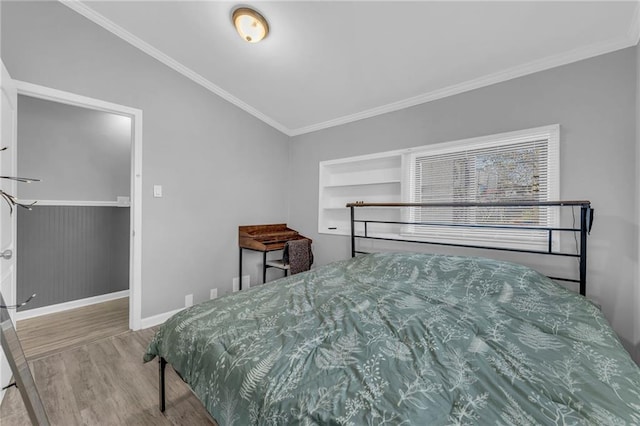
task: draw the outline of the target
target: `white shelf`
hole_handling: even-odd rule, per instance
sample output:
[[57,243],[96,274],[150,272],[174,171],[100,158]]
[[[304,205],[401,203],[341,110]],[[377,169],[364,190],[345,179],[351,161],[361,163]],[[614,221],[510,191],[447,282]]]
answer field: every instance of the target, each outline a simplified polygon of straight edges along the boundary
[[[358,201],[373,203],[399,202],[402,198],[402,155],[397,152],[386,153],[326,161],[321,162],[319,166],[320,171],[318,210],[318,233],[334,235],[347,235],[351,234],[349,209],[345,205]],[[382,217],[388,220],[395,220],[400,217],[398,213],[383,213]],[[381,209],[376,209],[376,215],[380,216]]]
[[[322,208],[328,211],[343,211],[348,214],[350,210],[347,206],[346,208],[346,203],[340,206],[336,206],[332,205]],[[367,211],[388,211],[394,209],[398,209],[393,207],[366,207]],[[379,201],[374,201],[364,200],[366,203],[375,203]],[[388,202],[399,202],[396,200],[392,200]],[[364,201],[360,200],[356,201]]]
[[[319,167],[319,204],[318,227],[319,233],[334,235],[350,235],[350,211],[345,204],[358,201],[367,202],[400,202],[402,198],[402,153],[396,152],[385,153],[320,162]],[[369,217],[381,220],[400,220],[400,213],[388,208],[367,208],[376,215]],[[360,211],[355,214],[358,219],[368,219],[367,212]],[[371,225],[388,228],[393,225]]]
[[348,228],[342,228],[338,227],[337,229],[327,229],[322,232],[322,233],[332,235],[349,235],[350,233],[350,229]]
[[401,171],[399,165],[396,167],[380,169],[361,170],[350,172],[333,173],[329,168],[325,187],[336,186],[344,186],[367,185],[377,184],[396,183],[401,182]]
[[378,185],[391,184],[400,184],[402,179],[398,178],[397,180],[386,180],[366,182],[359,183],[347,182],[331,185],[325,185],[324,188],[328,189],[332,188],[336,188],[354,186]]

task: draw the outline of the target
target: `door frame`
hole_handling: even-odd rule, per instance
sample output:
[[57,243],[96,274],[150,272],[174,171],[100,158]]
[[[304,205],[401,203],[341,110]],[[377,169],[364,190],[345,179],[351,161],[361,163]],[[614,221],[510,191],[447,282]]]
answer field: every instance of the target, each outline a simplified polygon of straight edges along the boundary
[[130,196],[131,202],[130,226],[129,293],[129,328],[133,330],[141,329],[142,285],[141,260],[142,252],[141,248],[142,232],[142,110],[130,107],[51,88],[22,81],[14,80],[18,94],[26,96],[89,109],[130,117],[132,125],[131,174]]
[[[3,146],[11,145],[12,152],[3,155],[11,155],[11,164],[10,168],[14,177],[17,169],[16,142],[17,144],[17,95],[13,98],[12,93],[15,88],[15,81],[11,77],[1,58],[0,59],[2,77],[0,77],[0,89],[10,102],[13,113],[11,119],[11,140],[8,144],[2,141]],[[15,215],[9,213],[10,217],[10,227],[13,238],[9,247],[1,247],[0,249],[9,249],[13,251],[14,255],[11,266],[0,274],[0,287],[5,288],[1,285],[5,280],[9,280],[9,292],[4,294],[5,302],[10,306],[16,304],[16,273],[17,265],[15,261],[16,245],[17,219]],[[9,193],[15,195],[17,187],[17,182],[12,180],[3,181],[3,187],[9,187]],[[15,328],[16,318],[16,313],[14,309],[10,309],[8,312]],[[11,86],[9,91],[7,91],[7,83]],[[3,174],[8,173],[3,169]],[[3,204],[0,208],[6,208]],[[0,359],[4,354],[0,353]],[[5,395],[1,391],[0,395]]]

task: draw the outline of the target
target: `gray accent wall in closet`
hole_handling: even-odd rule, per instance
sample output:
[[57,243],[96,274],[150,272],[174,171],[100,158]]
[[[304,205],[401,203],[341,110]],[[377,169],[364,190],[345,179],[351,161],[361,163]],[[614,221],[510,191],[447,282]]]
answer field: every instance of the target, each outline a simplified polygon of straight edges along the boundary
[[129,207],[65,206],[36,206],[30,211],[20,209],[17,213],[17,277],[20,284],[17,289],[17,300],[24,300],[36,292],[38,296],[20,311],[129,289]]

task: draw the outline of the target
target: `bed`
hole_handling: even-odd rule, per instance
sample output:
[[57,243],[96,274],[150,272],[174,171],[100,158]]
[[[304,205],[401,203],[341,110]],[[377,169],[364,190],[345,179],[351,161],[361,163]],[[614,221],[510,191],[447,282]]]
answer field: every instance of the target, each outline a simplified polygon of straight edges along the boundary
[[596,305],[524,265],[484,258],[408,252],[367,253],[191,307],[173,316],[159,329],[148,348],[143,360],[160,359],[161,405],[164,409],[163,373],[166,362],[181,376],[220,425],[297,424],[632,424],[640,424],[640,370],[631,359]]

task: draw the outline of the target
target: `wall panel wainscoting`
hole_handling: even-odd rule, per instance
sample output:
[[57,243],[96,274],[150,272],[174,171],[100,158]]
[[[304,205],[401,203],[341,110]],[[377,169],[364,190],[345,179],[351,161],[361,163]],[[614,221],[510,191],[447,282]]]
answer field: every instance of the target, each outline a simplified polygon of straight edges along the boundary
[[38,296],[20,310],[22,311],[129,289],[129,229],[130,223],[128,207],[87,206],[41,206],[35,205],[31,211],[19,210],[17,220],[17,292],[18,300],[24,300],[36,292]]

